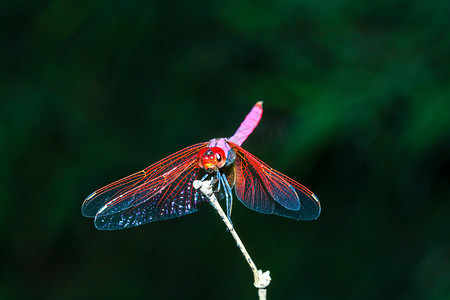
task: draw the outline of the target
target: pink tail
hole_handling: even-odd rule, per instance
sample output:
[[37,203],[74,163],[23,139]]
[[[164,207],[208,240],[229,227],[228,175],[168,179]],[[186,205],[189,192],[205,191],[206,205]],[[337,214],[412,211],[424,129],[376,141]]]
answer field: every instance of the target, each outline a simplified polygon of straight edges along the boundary
[[254,106],[250,112],[243,121],[238,129],[235,133],[229,140],[229,141],[234,143],[240,146],[243,143],[256,127],[261,119],[263,110],[262,105],[263,101],[258,101]]

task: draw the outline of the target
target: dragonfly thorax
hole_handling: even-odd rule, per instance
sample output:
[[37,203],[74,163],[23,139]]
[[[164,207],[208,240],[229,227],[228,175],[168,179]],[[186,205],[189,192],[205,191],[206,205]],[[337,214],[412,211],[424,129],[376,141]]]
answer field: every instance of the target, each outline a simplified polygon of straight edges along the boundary
[[226,161],[226,157],[225,153],[222,148],[218,147],[209,147],[200,151],[198,155],[199,159],[198,162],[199,166],[209,173],[213,173],[217,172],[219,168],[221,168],[225,165]]

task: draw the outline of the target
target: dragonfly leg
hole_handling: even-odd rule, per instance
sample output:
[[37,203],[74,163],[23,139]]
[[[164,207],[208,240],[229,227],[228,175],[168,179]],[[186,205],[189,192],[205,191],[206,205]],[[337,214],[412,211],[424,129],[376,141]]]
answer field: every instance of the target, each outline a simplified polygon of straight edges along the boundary
[[[219,177],[215,180],[217,183],[217,189],[216,187],[215,192],[219,192],[221,188],[221,182],[220,177],[221,179],[220,174]],[[218,171],[217,174],[219,174],[219,173]]]
[[231,218],[232,206],[232,197],[231,188],[228,182],[225,174],[222,174],[221,176],[221,180],[223,185],[225,197],[226,198],[227,216],[231,224],[232,224]]
[[206,172],[205,177],[204,175],[200,181],[204,181],[207,177],[209,174],[207,173]]

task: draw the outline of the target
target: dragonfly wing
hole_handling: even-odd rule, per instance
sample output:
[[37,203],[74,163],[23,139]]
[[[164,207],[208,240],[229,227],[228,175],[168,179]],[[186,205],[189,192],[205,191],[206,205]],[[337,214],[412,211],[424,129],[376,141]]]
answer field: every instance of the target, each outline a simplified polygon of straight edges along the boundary
[[176,178],[176,175],[180,173],[191,163],[196,159],[198,151],[207,146],[208,143],[199,143],[183,149],[161,160],[141,171],[112,183],[96,191],[86,198],[82,206],[82,214],[87,217],[95,217],[98,212],[108,203],[116,207],[110,212],[115,213],[128,207],[140,204],[142,199],[148,198],[150,194],[163,188]]
[[95,227],[101,230],[112,230],[129,228],[145,224],[150,222],[169,219],[179,217],[197,211],[200,203],[207,201],[207,198],[198,190],[192,186],[194,180],[198,179],[200,173],[204,171],[195,163],[189,166],[182,172],[169,184],[162,190],[148,197],[142,199],[139,205],[131,206],[121,211],[115,213],[111,213],[111,208],[106,205],[106,208],[98,213],[95,218]]
[[106,203],[118,196],[123,194],[136,187],[140,185],[146,180],[146,174],[143,170],[136,173],[128,176],[124,178],[110,184],[94,192],[86,198],[82,206],[82,212],[83,216],[88,217],[94,217],[97,213],[104,205]]
[[[294,188],[284,179],[278,176],[277,172],[242,148],[238,146],[240,148],[234,148],[237,154],[236,161],[237,159],[237,167],[240,172],[240,178],[244,186],[250,187],[250,185],[255,183],[256,180],[260,180],[265,189],[275,201],[287,209],[292,210],[298,210],[300,207],[300,203],[299,198]],[[260,187],[260,184],[255,186]]]
[[236,193],[240,201],[248,207],[261,213],[274,214],[298,220],[307,220],[316,219],[319,215],[321,210],[318,198],[310,191],[302,185],[285,175],[271,168],[266,164],[239,146],[229,142],[230,146],[236,151],[236,159],[235,163],[236,169]]
[[275,203],[271,198],[271,197],[264,187],[262,181],[257,177],[259,176],[253,167],[246,161],[236,157],[235,163],[236,175],[236,182],[235,189],[237,197],[243,204],[249,208],[262,213],[273,214]]

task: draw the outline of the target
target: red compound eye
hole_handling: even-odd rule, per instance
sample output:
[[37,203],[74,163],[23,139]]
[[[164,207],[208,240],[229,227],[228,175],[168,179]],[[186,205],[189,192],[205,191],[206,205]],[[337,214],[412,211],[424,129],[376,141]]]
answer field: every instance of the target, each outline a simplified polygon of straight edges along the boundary
[[215,153],[215,155],[217,163],[217,167],[220,168],[224,166],[226,161],[226,157],[225,153],[223,149],[219,147],[214,147],[210,149]]
[[214,172],[218,170],[218,168],[219,168],[223,167],[226,161],[225,156],[225,152],[219,147],[213,147],[211,148],[207,148],[200,151],[198,155],[199,159],[199,166],[206,170],[208,172]]

